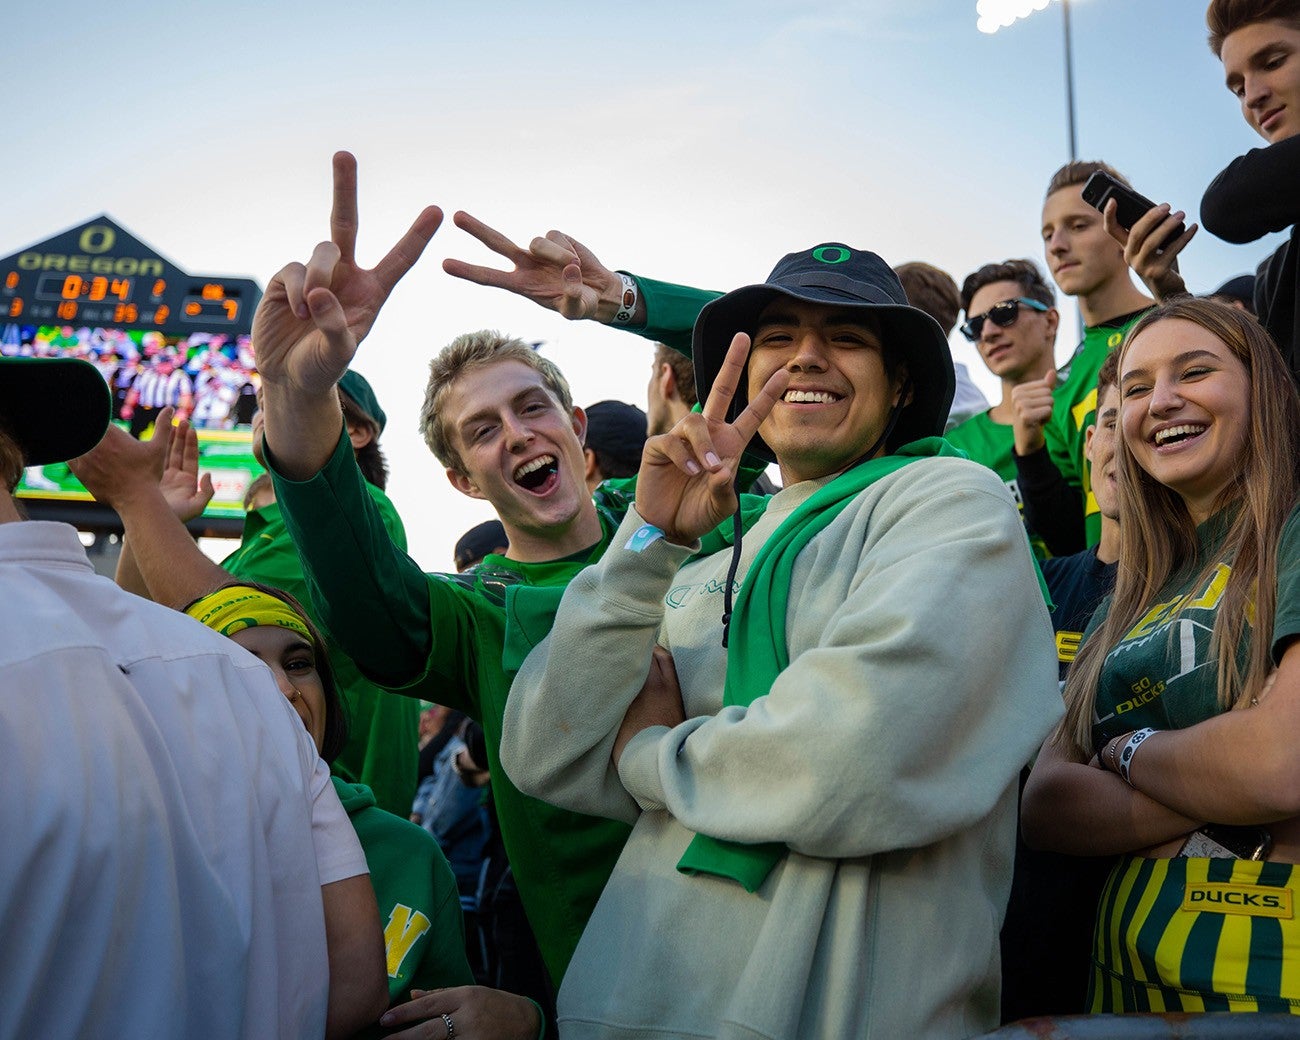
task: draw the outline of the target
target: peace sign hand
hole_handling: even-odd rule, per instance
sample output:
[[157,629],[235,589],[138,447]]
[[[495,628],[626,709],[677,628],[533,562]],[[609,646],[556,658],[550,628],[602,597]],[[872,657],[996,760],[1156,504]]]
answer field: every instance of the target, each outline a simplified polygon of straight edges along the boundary
[[639,514],[649,523],[663,530],[670,541],[686,546],[724,521],[738,506],[733,482],[742,452],[788,386],[790,374],[784,367],[774,373],[734,422],[726,422],[727,410],[745,373],[751,338],[741,332],[735,335],[701,412],[688,414],[668,433],[647,439],[637,482],[636,506]]
[[331,240],[317,245],[307,264],[289,263],[272,279],[254,317],[253,340],[262,381],[319,396],[329,392],[346,371],[362,339],[368,334],[379,312],[399,280],[415,264],[442,221],[442,211],[433,205],[424,209],[407,232],[374,269],[364,270],[356,264],[355,247],[358,224],[356,159],[348,152],[337,152],[333,158],[333,207],[331,215]]
[[618,311],[623,291],[622,279],[607,267],[586,247],[575,239],[555,230],[533,239],[526,250],[502,234],[466,212],[460,211],[452,216],[455,224],[512,264],[514,269],[507,271],[476,265],[452,258],[443,260],[444,272],[483,285],[505,289],[572,320],[591,319],[608,324]]

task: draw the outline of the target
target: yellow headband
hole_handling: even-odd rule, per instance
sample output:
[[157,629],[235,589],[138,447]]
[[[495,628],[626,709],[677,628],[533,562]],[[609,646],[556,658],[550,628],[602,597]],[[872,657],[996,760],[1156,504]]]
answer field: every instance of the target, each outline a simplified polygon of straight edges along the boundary
[[287,629],[302,635],[309,643],[313,642],[311,634],[299,615],[285,602],[260,590],[242,585],[231,585],[200,599],[187,608],[185,612],[222,635],[231,636],[243,629],[266,625]]

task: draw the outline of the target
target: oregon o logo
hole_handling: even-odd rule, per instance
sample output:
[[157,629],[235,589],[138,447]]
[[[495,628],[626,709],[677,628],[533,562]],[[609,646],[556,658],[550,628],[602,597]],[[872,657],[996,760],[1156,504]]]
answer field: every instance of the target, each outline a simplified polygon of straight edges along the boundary
[[1123,339],[1123,333],[1119,332],[1114,332],[1108,339],[1108,346],[1113,348],[1119,345]]
[[851,253],[845,248],[838,246],[821,246],[813,251],[812,255],[815,260],[827,264],[840,264],[850,259]]
[[95,225],[86,228],[82,233],[79,240],[79,246],[84,253],[91,254],[105,253],[113,246],[115,239],[115,233],[112,228],[101,225]]
[[224,636],[231,636],[236,633],[245,629],[259,626],[259,622],[256,618],[250,617],[239,617],[232,620],[225,625],[220,630],[220,634]]

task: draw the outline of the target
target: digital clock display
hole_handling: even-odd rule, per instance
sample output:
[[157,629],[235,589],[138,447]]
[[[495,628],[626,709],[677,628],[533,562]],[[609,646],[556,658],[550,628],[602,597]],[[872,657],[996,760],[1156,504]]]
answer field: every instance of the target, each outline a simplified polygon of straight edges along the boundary
[[97,302],[113,299],[121,303],[130,300],[133,287],[133,279],[96,275],[91,276],[43,274],[38,282],[33,296],[39,300],[67,301],[86,300],[90,302]]
[[224,284],[216,283],[209,283],[199,286],[191,287],[190,292],[183,298],[180,315],[182,321],[220,324],[237,322],[241,312],[241,292],[237,289],[230,292]]

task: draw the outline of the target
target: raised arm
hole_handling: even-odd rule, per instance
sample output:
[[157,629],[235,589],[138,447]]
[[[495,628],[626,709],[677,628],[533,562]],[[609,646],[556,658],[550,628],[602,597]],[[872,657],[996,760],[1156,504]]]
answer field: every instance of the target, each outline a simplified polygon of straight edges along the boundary
[[1069,484],[1051,458],[1049,450],[1044,446],[1025,455],[1012,452],[1017,474],[1017,485],[1022,501],[1024,522],[1030,531],[1040,537],[1054,556],[1070,555],[1086,547],[1085,519],[1077,488]]
[[[647,339],[663,343],[689,356],[691,348],[691,331],[698,312],[719,293],[610,270],[592,252],[573,237],[554,230],[532,240],[527,250],[468,213],[456,212],[453,223],[512,264],[512,270],[506,271],[450,258],[443,261],[444,271],[456,277],[512,292],[572,320],[589,320],[625,329]],[[633,288],[629,295],[624,277],[631,280]]]
[[289,263],[272,279],[254,317],[253,336],[262,383],[265,442],[273,448],[283,474],[293,479],[304,480],[320,470],[333,452],[344,424],[335,388],[398,281],[416,262],[440,224],[443,215],[437,207],[426,207],[403,237],[372,270],[358,267],[355,251],[358,224],[356,161],[348,152],[338,152],[333,159],[334,189],[330,240],[317,245],[307,264]]
[[[166,498],[159,481],[175,435],[171,422],[172,409],[164,409],[159,415],[153,440],[140,443],[118,427],[111,426],[95,450],[69,463],[74,472],[96,499],[116,509],[123,523],[131,555],[127,563],[119,566],[119,577],[125,579],[123,587],[178,609],[224,582],[228,575],[201,551]],[[188,437],[189,431],[181,430],[180,437]]]
[[1170,241],[1182,224],[1186,214],[1182,211],[1172,211],[1168,203],[1152,207],[1127,230],[1117,220],[1118,201],[1110,199],[1102,216],[1105,230],[1124,248],[1124,258],[1157,300],[1164,300],[1188,292],[1176,258],[1197,233],[1198,225],[1192,224]]
[[[373,682],[478,714],[477,707],[464,701],[466,685],[463,679],[472,654],[478,615],[473,597],[443,581],[431,580],[391,536],[380,506],[361,474],[348,438],[336,430],[333,450],[320,471],[302,482],[284,477],[278,455],[268,450],[267,461],[284,521],[296,549],[312,607],[334,641]],[[419,689],[407,688],[425,678]]]

